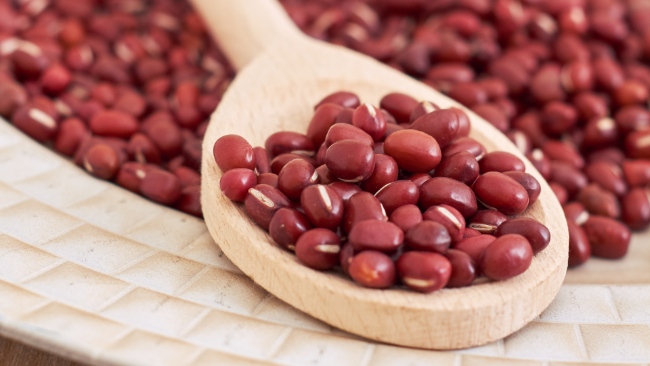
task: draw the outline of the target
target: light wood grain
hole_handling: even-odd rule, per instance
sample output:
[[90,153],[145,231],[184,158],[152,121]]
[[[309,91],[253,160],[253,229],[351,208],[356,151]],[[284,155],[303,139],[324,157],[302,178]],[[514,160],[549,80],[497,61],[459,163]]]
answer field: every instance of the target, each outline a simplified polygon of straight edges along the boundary
[[[220,44],[232,44],[223,51],[234,60],[253,60],[236,63],[247,66],[240,70],[213,116],[204,140],[202,174],[202,204],[207,226],[214,238],[219,238],[222,250],[240,269],[268,291],[297,308],[338,328],[372,339],[393,344],[432,349],[456,349],[484,344],[504,337],[519,329],[540,314],[550,303],[559,289],[566,272],[568,238],[566,224],[560,205],[543,179],[526,160],[526,168],[543,184],[540,199],[523,215],[535,218],[548,226],[553,238],[547,249],[535,257],[529,271],[508,281],[486,283],[462,289],[447,289],[426,295],[398,289],[380,291],[362,288],[336,274],[314,271],[300,264],[293,255],[276,247],[268,235],[247,218],[242,206],[229,201],[219,190],[220,171],[212,158],[212,146],[219,137],[228,134],[239,134],[255,145],[263,145],[266,137],[279,130],[305,131],[315,104],[326,95],[339,90],[354,91],[365,101],[377,104],[383,95],[396,91],[434,102],[444,108],[459,105],[428,87],[374,60],[343,48],[322,43],[295,33],[290,26],[277,26],[278,22],[290,20],[268,0],[252,0],[244,2],[196,0]],[[483,143],[489,151],[500,149],[524,158],[503,134],[468,110],[472,125],[471,136]],[[242,42],[233,37],[233,30],[245,30]],[[219,14],[218,20],[210,21],[212,14]]]

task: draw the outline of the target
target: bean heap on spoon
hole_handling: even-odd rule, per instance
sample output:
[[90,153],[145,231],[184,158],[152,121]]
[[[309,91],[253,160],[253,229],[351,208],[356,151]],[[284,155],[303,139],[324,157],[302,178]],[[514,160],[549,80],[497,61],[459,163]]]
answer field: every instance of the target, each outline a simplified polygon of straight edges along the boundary
[[446,287],[469,286],[479,275],[494,280],[504,280],[522,274],[530,265],[533,255],[543,250],[551,240],[549,230],[542,224],[531,218],[509,218],[523,213],[539,197],[540,185],[534,177],[526,173],[523,162],[514,155],[503,152],[487,152],[479,142],[469,137],[470,123],[464,112],[457,108],[441,109],[431,102],[419,102],[408,95],[393,93],[383,97],[378,108],[368,103],[361,104],[357,96],[349,92],[338,92],[326,97],[317,105],[306,134],[287,131],[277,132],[268,137],[264,147],[253,147],[239,135],[225,135],[217,140],[213,150],[216,163],[224,173],[219,183],[225,196],[236,202],[242,202],[249,217],[269,234],[279,247],[293,252],[304,265],[317,270],[328,270],[338,266],[361,286],[381,289],[400,284],[418,292],[431,292]]

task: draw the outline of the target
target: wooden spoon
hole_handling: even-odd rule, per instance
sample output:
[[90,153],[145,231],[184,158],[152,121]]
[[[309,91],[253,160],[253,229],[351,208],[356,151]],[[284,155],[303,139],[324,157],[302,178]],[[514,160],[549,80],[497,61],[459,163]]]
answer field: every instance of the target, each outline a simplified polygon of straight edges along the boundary
[[546,308],[559,290],[567,269],[568,241],[566,221],[559,203],[542,177],[505,136],[479,117],[467,110],[472,126],[471,136],[485,145],[488,150],[502,150],[515,154],[525,161],[527,170],[539,180],[543,190],[538,200],[523,216],[533,217],[546,225],[552,233],[551,244],[535,258],[526,273],[509,280],[483,283],[460,289],[445,289],[429,294],[421,294],[399,288],[384,290],[362,288],[338,273],[315,271],[299,263],[294,254],[278,248],[268,234],[249,219],[242,205],[231,202],[220,192],[219,181],[222,174],[214,160],[211,148],[221,135],[236,134],[243,136],[254,146],[263,146],[266,138],[274,132],[288,130],[304,133],[312,115],[314,104],[334,91],[345,90],[357,93],[362,100],[377,105],[381,97],[390,92],[402,92],[421,100],[429,100],[445,108],[462,106],[421,83],[370,58],[344,48],[309,39],[297,29],[278,3],[272,0],[193,0],[222,48],[238,72],[212,117],[203,144],[202,183],[202,204],[206,223],[212,236],[229,259],[258,284],[285,302],[337,328],[375,340],[393,344],[430,349],[455,349],[481,345],[504,337],[523,327]]

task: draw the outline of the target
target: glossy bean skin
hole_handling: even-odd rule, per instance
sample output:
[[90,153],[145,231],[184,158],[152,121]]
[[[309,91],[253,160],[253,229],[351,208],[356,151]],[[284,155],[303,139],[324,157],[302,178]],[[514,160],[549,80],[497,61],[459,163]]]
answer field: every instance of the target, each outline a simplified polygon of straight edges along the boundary
[[354,184],[340,181],[329,183],[328,187],[332,188],[339,196],[342,200],[344,205],[348,202],[349,198],[353,196],[353,195],[362,191],[360,187]]
[[391,222],[380,220],[364,220],[357,223],[349,232],[348,239],[356,251],[372,250],[386,253],[390,253],[396,250],[404,242],[404,234],[400,228]]
[[580,226],[589,218],[589,213],[583,205],[579,202],[572,202],[563,206],[563,208],[567,221],[573,222]]
[[422,215],[422,219],[436,222],[444,226],[449,234],[451,239],[451,243],[455,243],[463,239],[465,228],[465,219],[459,211],[448,205],[442,204],[429,207]]
[[273,216],[280,208],[291,208],[291,201],[280,191],[270,186],[263,184],[259,184],[254,187],[249,189],[246,197],[244,201],[245,207],[249,217],[267,232]]
[[588,182],[587,177],[580,171],[568,163],[563,162],[553,161],[551,164],[551,174],[550,179],[551,183],[556,183],[563,187],[568,195],[569,198],[575,196]]
[[106,144],[97,144],[90,148],[86,153],[83,162],[84,169],[97,178],[109,180],[116,174],[119,169],[119,160],[116,151],[110,146]]
[[414,122],[421,117],[436,110],[440,109],[438,106],[431,102],[427,101],[422,101],[417,104],[412,110],[410,114],[408,122],[412,124]]
[[532,262],[533,250],[525,237],[517,234],[507,234],[498,238],[487,246],[481,258],[479,266],[483,275],[494,280],[505,280],[516,276],[526,271]]
[[463,238],[461,239],[465,239],[473,237],[482,235],[480,232],[474,229],[470,228],[465,228],[464,232],[463,233]]
[[538,180],[530,174],[524,172],[516,171],[510,171],[502,173],[511,178],[519,183],[527,191],[529,199],[529,206],[536,202],[541,192],[541,187]]
[[356,252],[350,243],[346,242],[342,247],[339,254],[339,263],[342,269],[345,273],[349,275],[349,267]]
[[559,141],[547,140],[542,147],[542,150],[549,159],[553,161],[559,161],[567,163],[571,165],[577,169],[581,169],[585,166],[585,161],[576,149],[572,146],[566,143],[565,143]]
[[489,172],[480,176],[473,185],[472,188],[478,200],[487,207],[495,209],[506,215],[516,215],[522,213],[528,207],[529,199],[528,195],[525,189],[513,179],[499,172]]
[[393,116],[398,123],[404,123],[408,122],[412,111],[418,104],[417,100],[407,95],[399,93],[390,93],[383,97],[380,102],[380,108],[385,110]]
[[176,203],[173,207],[178,210],[185,213],[189,214],[202,219],[203,217],[201,208],[200,195],[200,186],[195,185],[193,186],[188,186],[183,188],[181,192],[181,197]]
[[286,165],[291,161],[298,159],[304,160],[313,166],[316,162],[314,160],[306,156],[298,154],[292,153],[285,153],[287,154],[282,154],[276,157],[272,160],[270,165],[272,173],[278,175],[282,169]]
[[345,205],[342,227],[345,232],[349,233],[352,228],[359,222],[366,220],[378,220],[387,221],[388,219],[383,207],[377,198],[367,192],[359,192],[350,197]]
[[139,190],[144,196],[156,202],[166,205],[172,205],[181,198],[181,186],[178,178],[174,174],[156,168],[147,172],[145,177],[141,180]]
[[89,125],[90,129],[94,134],[99,136],[127,138],[134,134],[138,129],[138,124],[135,118],[122,112],[116,111],[102,111],[95,114],[90,121]]
[[493,171],[498,172],[516,171],[525,172],[525,167],[523,161],[514,155],[506,152],[498,151],[487,153],[479,162],[480,172],[482,174]]
[[321,228],[318,228],[307,231],[301,235],[296,243],[295,248],[296,255],[301,262],[312,269],[323,270],[329,269],[338,264],[339,254],[341,247],[340,240],[336,234],[330,230]]
[[256,170],[259,175],[263,174],[272,173],[271,169],[270,162],[268,155],[265,148],[261,147],[255,147],[253,149],[255,157],[256,163]]
[[343,109],[340,105],[328,103],[318,105],[307,129],[306,135],[312,142],[314,147],[322,145],[325,142],[328,132],[332,126],[334,126],[340,113]]
[[340,224],[343,218],[343,212],[344,204],[337,191],[329,186],[321,185],[313,185],[305,188],[302,192],[300,199],[301,206],[310,222],[315,226],[325,228],[332,230],[336,230]]
[[530,154],[525,155],[542,176],[543,178],[547,180],[550,178],[551,170],[551,163],[549,158],[545,156],[541,149],[533,149]]
[[343,181],[353,183],[365,180],[370,177],[374,169],[375,159],[374,151],[368,146],[360,141],[352,140],[342,140],[331,145],[328,149],[326,155],[326,163],[328,168],[332,174]]
[[501,132],[505,132],[509,129],[510,125],[508,117],[504,112],[504,111],[500,109],[498,105],[491,103],[484,103],[482,104],[474,105],[471,110],[491,124]]
[[405,245],[412,250],[434,252],[444,254],[451,244],[451,238],[446,228],[440,223],[428,220],[424,220],[411,228],[405,233],[404,240]]
[[256,161],[252,146],[247,141],[241,137],[236,135],[226,135],[217,140],[213,148],[213,153],[217,164],[222,171],[225,172],[231,169],[242,168],[254,170],[256,166]]
[[437,167],[441,160],[441,153],[440,148],[436,140],[432,137],[423,132],[414,130],[400,130],[390,135],[384,142],[384,150],[387,155],[392,157],[401,169],[414,173],[425,173],[430,171]]
[[601,187],[619,196],[624,195],[627,191],[627,185],[624,179],[622,170],[616,165],[612,163],[604,161],[596,161],[587,165],[584,171],[589,180],[596,183]]
[[591,255],[591,248],[586,234],[582,228],[574,223],[575,222],[568,222],[569,238],[569,252],[568,267],[575,267],[587,261]]
[[442,157],[445,158],[462,151],[466,151],[472,154],[479,161],[487,152],[485,148],[482,144],[475,140],[471,138],[467,137],[463,137],[459,138],[452,142],[442,150]]
[[324,104],[329,103],[335,104],[347,108],[355,108],[359,106],[360,102],[359,97],[355,94],[351,92],[343,91],[338,92],[334,93],[327,96],[316,105],[315,108],[316,110]]
[[266,184],[272,187],[277,189],[278,181],[278,177],[276,174],[270,173],[262,173],[264,174],[259,174],[257,177],[257,184]]
[[375,143],[372,137],[367,133],[359,128],[352,125],[339,123],[332,126],[327,133],[325,140],[325,146],[328,147],[336,142],[349,139],[353,140],[357,140],[362,142],[373,148]]
[[639,159],[650,159],[650,129],[631,132],[625,139],[625,149],[626,153],[630,158]]
[[491,210],[479,210],[469,219],[467,227],[474,229],[478,231],[482,234],[488,234],[492,235],[496,232],[498,227],[505,222],[508,221],[508,217],[501,213],[497,211]]
[[386,131],[386,122],[380,110],[368,103],[364,103],[355,109],[352,119],[353,125],[368,133],[372,137],[374,141],[380,141],[384,138]]
[[468,254],[477,265],[479,264],[485,249],[489,245],[496,240],[496,237],[486,234],[481,234],[479,235],[470,237],[462,240],[456,243],[453,248],[464,252]]
[[139,188],[141,180],[146,176],[146,170],[148,170],[145,166],[139,163],[135,162],[128,162],[123,164],[117,174],[115,179],[115,183],[124,188],[130,191],[135,193],[139,193]]
[[77,149],[85,138],[90,135],[90,134],[85,124],[79,118],[68,118],[61,123],[61,124],[54,143],[54,149],[61,154],[68,156],[73,156]]
[[452,269],[450,261],[441,254],[428,252],[411,251],[403,254],[397,261],[396,264],[397,271],[402,282],[409,288],[416,291],[424,293],[429,293],[440,289],[446,286],[451,275]]
[[414,183],[415,183],[418,188],[422,186],[423,183],[432,178],[429,174],[425,173],[418,173],[410,176],[408,179]]
[[440,163],[436,168],[434,173],[434,177],[445,177],[457,180],[469,186],[474,182],[479,175],[480,168],[479,163],[472,154],[466,151],[461,151],[450,156],[443,158]]
[[518,149],[520,151],[524,154],[528,154],[533,150],[533,145],[531,140],[524,132],[517,130],[511,130],[505,134],[513,143]]
[[446,147],[454,140],[458,137],[459,123],[458,115],[453,111],[446,109],[440,109],[424,115],[416,120],[411,124],[410,128],[416,130],[423,132],[433,137],[442,149]]
[[621,198],[621,203],[622,213],[621,220],[633,230],[643,230],[650,225],[650,193],[647,189],[639,188],[635,188]]
[[582,227],[586,234],[591,247],[592,255],[603,258],[612,259],[622,258],[627,252],[631,234],[627,227],[611,218],[591,215]]
[[318,182],[318,174],[310,163],[300,159],[295,159],[286,164],[282,169],[278,175],[278,189],[287,196],[290,200],[296,200],[300,199],[302,191],[307,187]]
[[644,160],[627,160],[622,163],[622,167],[623,173],[625,180],[630,187],[641,187],[650,184],[650,161]]
[[375,165],[372,173],[368,179],[363,182],[361,186],[362,190],[375,194],[383,187],[388,184],[397,180],[398,178],[399,169],[396,161],[390,156],[382,154],[375,154]]
[[468,217],[474,214],[477,209],[477,204],[476,197],[472,189],[460,182],[449,178],[437,177],[429,180],[420,187],[420,199],[418,204],[421,209],[425,210],[432,206],[446,204],[458,210],[464,217]]
[[256,175],[251,169],[237,168],[226,171],[220,179],[220,187],[225,196],[232,201],[243,202],[246,197],[248,190],[258,184]]
[[398,208],[393,211],[389,218],[389,221],[395,224],[402,229],[403,232],[407,232],[410,228],[423,221],[423,216],[419,208],[415,205],[411,204],[409,205],[405,205]]
[[285,208],[280,208],[273,216],[269,225],[269,233],[274,241],[282,248],[293,251],[295,250],[295,245],[300,237],[306,232],[313,228],[306,216],[295,209]]
[[580,202],[581,202],[590,214],[600,215],[615,218],[620,217],[620,208],[618,200],[614,194],[601,188],[595,184],[589,184],[581,189],[576,198]]
[[265,143],[265,148],[271,159],[275,158],[277,156],[285,153],[289,153],[297,151],[306,152],[315,152],[315,146],[312,140],[305,135],[296,132],[286,131],[281,131],[273,134],[268,137]]
[[444,256],[449,260],[452,269],[450,277],[446,287],[451,288],[463,287],[471,285],[477,275],[476,265],[469,255],[466,253],[456,249],[449,249]]
[[408,180],[403,180],[390,183],[386,185],[377,192],[375,196],[381,203],[385,210],[386,214],[390,216],[394,210],[402,206],[412,204],[417,204],[419,199],[419,189],[414,183]]
[[396,277],[396,271],[395,264],[389,256],[383,253],[369,250],[360,253],[354,256],[349,264],[348,271],[353,280],[364,287],[382,289],[391,287],[395,283]]
[[498,238],[505,235],[512,234],[519,234],[527,239],[533,251],[533,254],[537,254],[546,248],[550,242],[551,238],[550,232],[546,226],[534,219],[521,217],[509,220],[501,224],[496,231],[494,235]]

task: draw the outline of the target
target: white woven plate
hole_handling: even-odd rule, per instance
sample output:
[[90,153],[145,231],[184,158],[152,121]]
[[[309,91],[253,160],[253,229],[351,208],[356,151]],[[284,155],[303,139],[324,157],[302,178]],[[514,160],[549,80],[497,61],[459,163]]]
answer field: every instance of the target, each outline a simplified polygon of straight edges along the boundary
[[150,202],[112,184],[94,179],[66,160],[20,133],[7,123],[0,120],[0,334],[78,361],[101,365],[328,365],[338,366],[431,365],[471,366],[476,365],[580,365],[591,362],[610,364],[640,364],[650,361],[650,305],[650,233],[635,234],[629,255],[623,261],[590,260],[585,267],[567,272],[567,282],[552,305],[537,319],[517,333],[501,341],[478,348],[452,352],[421,351],[373,343],[339,331],[288,306],[260,288],[233,266],[211,239],[202,221]]

